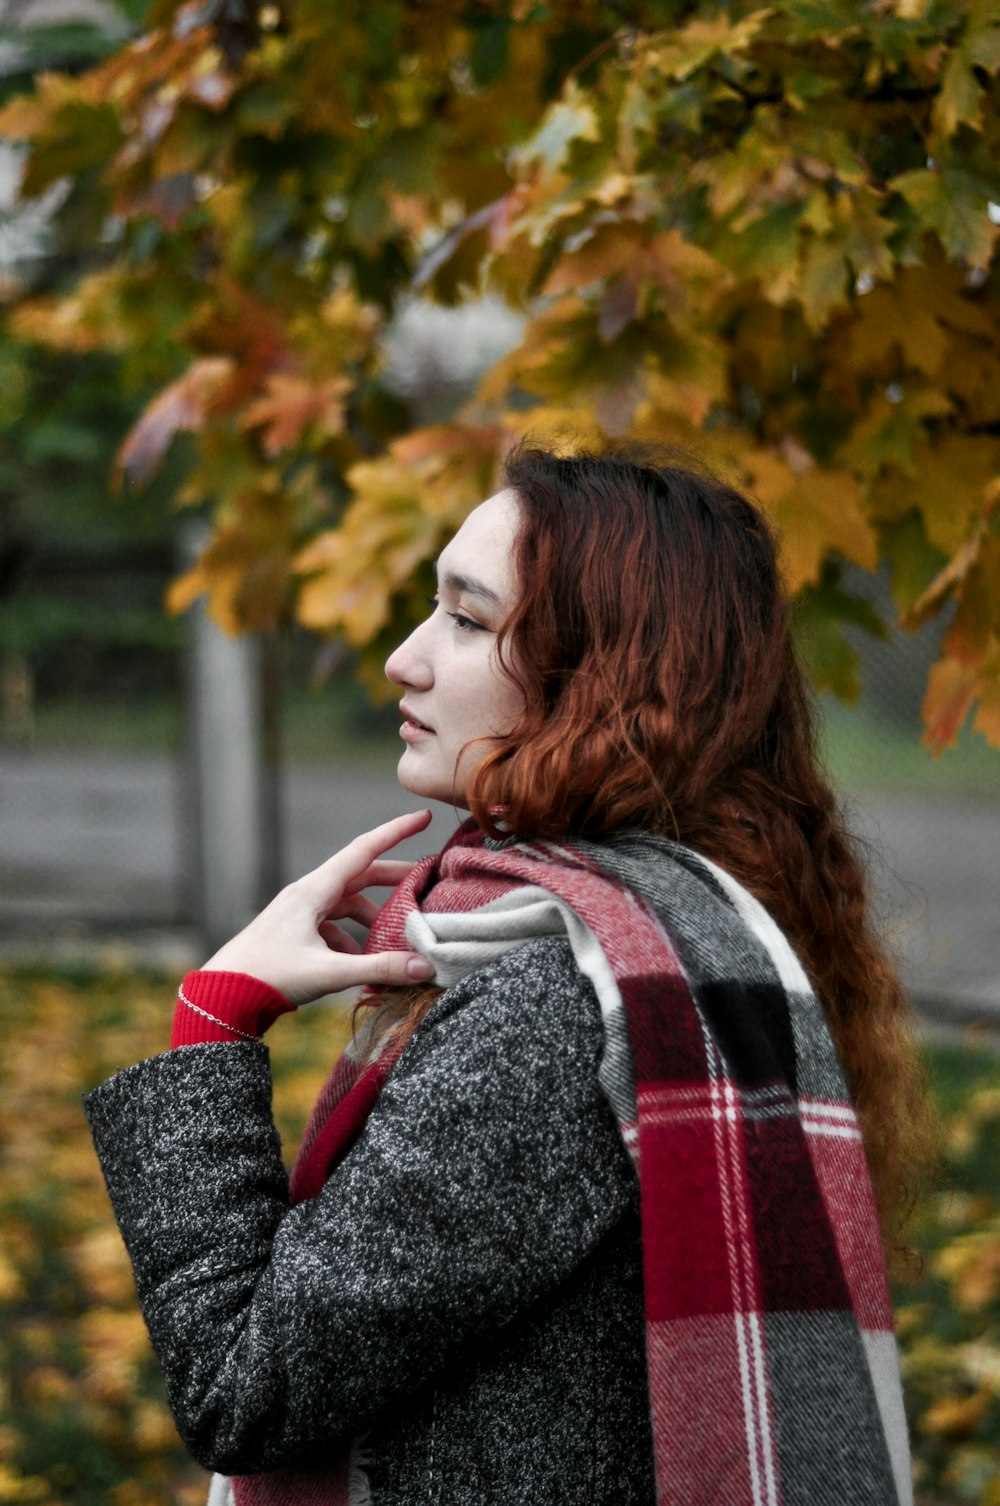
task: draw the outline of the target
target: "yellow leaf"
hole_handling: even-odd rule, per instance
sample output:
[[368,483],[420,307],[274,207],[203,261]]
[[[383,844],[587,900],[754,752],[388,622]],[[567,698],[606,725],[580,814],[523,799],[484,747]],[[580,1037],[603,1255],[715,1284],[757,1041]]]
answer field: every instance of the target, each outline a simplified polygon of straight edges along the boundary
[[861,487],[855,477],[846,471],[823,471],[811,464],[811,458],[798,444],[785,444],[783,457],[772,451],[751,451],[740,458],[747,483],[773,521],[779,536],[781,563],[785,587],[791,595],[818,579],[826,553],[834,550],[866,569],[875,569],[878,557],[876,538],[860,506]]
[[174,581],[167,592],[167,608],[174,613],[181,612],[201,595],[208,595],[207,611],[223,632],[233,635],[272,626],[281,619],[291,561],[292,532],[290,527],[291,501],[289,495],[265,488],[258,492],[249,491],[228,499],[227,520],[217,527],[194,567]]
[[990,1405],[990,1394],[988,1388],[982,1387],[970,1395],[960,1396],[945,1396],[933,1404],[919,1419],[918,1426],[921,1432],[943,1435],[949,1437],[959,1437],[969,1434],[984,1417]]
[[669,34],[669,41],[657,44],[649,56],[649,64],[657,70],[683,81],[720,53],[732,56],[748,47],[773,12],[772,7],[758,9],[733,25],[725,16],[717,19],[696,19]]
[[582,246],[558,259],[543,290],[550,295],[576,291],[598,281],[626,272],[633,283],[652,282],[670,294],[672,308],[687,307],[694,289],[707,285],[716,291],[723,291],[732,280],[730,274],[713,258],[672,229],[655,234],[636,224],[618,222],[611,225],[599,225],[595,232]]
[[928,437],[917,438],[912,448],[913,479],[894,471],[886,471],[869,487],[868,508],[872,518],[890,523],[907,517],[916,507],[922,515],[924,531],[930,543],[948,557],[955,556],[978,526],[1000,468],[1000,442],[987,435],[969,435],[952,431],[935,443]]
[[353,465],[347,476],[355,495],[338,528],[326,531],[300,551],[294,562],[295,573],[311,577],[302,583],[297,602],[297,616],[304,625],[325,633],[340,632],[358,649],[370,643],[388,622],[395,595],[406,587],[419,565],[438,551],[447,535],[488,492],[501,431],[493,426],[466,426],[455,424],[419,430],[395,442],[386,457]]
[[926,440],[919,441],[913,451],[918,480],[911,486],[911,503],[920,509],[929,541],[951,557],[963,546],[982,513],[984,495],[1000,472],[1000,440],[987,435],[966,435],[953,432],[934,445]]
[[106,269],[84,277],[73,292],[58,298],[38,298],[21,305],[10,315],[12,328],[21,338],[59,349],[82,353],[98,349],[123,352],[130,344],[128,329],[118,315],[123,273],[117,269]]
[[43,72],[35,76],[33,93],[19,96],[9,101],[0,111],[0,138],[11,141],[29,140],[42,135],[54,125],[61,109],[65,106],[98,103],[92,81],[86,78],[81,79],[65,73]]
[[646,428],[655,422],[654,415],[681,415],[697,428],[705,421],[715,404],[725,396],[727,385],[726,353],[718,342],[709,338],[695,339],[675,343],[671,352],[672,360],[665,357],[662,363],[648,363],[645,381],[645,396],[636,414],[635,423]]
[[988,538],[982,544],[977,557],[964,576],[959,593],[958,610],[943,643],[943,652],[963,663],[981,666],[996,633],[1000,632],[1000,593],[997,588],[1000,581],[1000,538]]
[[45,1501],[51,1494],[48,1481],[40,1476],[24,1476],[7,1464],[0,1461],[0,1501],[8,1503],[33,1503]]
[[964,582],[969,572],[978,561],[987,536],[987,521],[982,517],[973,532],[965,541],[950,561],[930,583],[924,592],[913,604],[903,617],[904,624],[913,632],[932,616],[938,612],[949,595]]
[[901,268],[891,284],[879,284],[857,299],[857,319],[847,335],[846,348],[850,365],[892,373],[896,351],[900,352],[906,365],[933,377],[941,371],[947,345],[947,331],[978,335],[988,342],[996,338],[990,313],[971,293],[963,269],[937,262],[928,266]]
[[23,1282],[20,1275],[2,1249],[0,1249],[0,1304],[11,1302],[19,1299],[25,1295]]
[[593,235],[578,249],[564,254],[558,259],[543,289],[550,296],[577,290],[629,268],[642,253],[644,240],[640,226],[620,222],[609,225],[599,225]]
[[823,328],[834,309],[848,305],[848,289],[859,275],[880,279],[890,276],[895,262],[886,242],[895,227],[879,215],[880,201],[871,191],[864,188],[854,195],[843,195],[834,202],[832,222],[828,232],[805,238],[797,284],[797,292],[808,320],[813,329]]
[[527,438],[534,443],[557,450],[577,445],[599,447],[607,439],[607,433],[598,421],[591,402],[580,401],[574,404],[542,403],[525,410],[508,412],[504,416],[504,428],[513,440]]

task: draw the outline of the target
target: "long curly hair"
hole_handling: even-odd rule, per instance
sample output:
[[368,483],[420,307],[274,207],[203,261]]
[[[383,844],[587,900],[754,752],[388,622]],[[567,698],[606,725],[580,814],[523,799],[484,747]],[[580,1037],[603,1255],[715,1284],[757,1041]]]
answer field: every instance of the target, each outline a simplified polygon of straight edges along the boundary
[[[717,862],[761,900],[796,949],[826,1014],[859,1116],[888,1256],[897,1269],[904,1264],[903,1224],[932,1155],[933,1135],[924,1078],[914,1049],[908,1007],[897,978],[869,923],[864,874],[817,756],[810,699],[796,659],[771,531],[761,513],[740,493],[696,468],[618,452],[559,454],[522,445],[507,459],[504,482],[517,494],[522,519],[513,549],[521,596],[497,636],[501,665],[524,691],[524,711],[506,736],[490,740],[466,788],[466,802],[482,828],[492,836],[600,839],[625,828],[639,828],[675,839]],[[387,1013],[412,1028],[437,993],[425,988]]]

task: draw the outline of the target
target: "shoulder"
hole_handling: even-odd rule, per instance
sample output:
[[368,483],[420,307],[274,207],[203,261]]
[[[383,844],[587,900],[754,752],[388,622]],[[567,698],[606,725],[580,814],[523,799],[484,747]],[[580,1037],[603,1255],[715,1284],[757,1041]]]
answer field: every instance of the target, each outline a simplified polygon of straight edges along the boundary
[[397,1108],[426,1126],[476,1121],[480,1137],[488,1124],[517,1126],[518,1137],[543,1136],[552,1148],[561,1143],[566,1165],[582,1157],[617,1160],[625,1154],[598,1076],[603,1046],[603,1026],[593,986],[580,974],[567,941],[549,938],[532,941],[468,975],[439,998],[418,1027],[383,1088],[379,1109],[393,1115]]
[[419,1030],[429,1033],[447,1033],[464,1028],[488,1028],[495,1041],[526,1034],[537,1041],[553,1033],[599,1050],[602,1036],[600,1013],[594,988],[578,967],[569,941],[563,937],[536,938],[478,969],[444,992],[425,1017]]

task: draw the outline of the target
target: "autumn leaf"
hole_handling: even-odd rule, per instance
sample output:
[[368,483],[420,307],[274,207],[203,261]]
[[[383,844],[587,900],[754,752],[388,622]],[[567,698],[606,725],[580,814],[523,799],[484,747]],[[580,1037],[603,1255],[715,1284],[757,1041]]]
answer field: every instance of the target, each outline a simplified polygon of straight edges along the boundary
[[970,1433],[985,1415],[989,1406],[990,1394],[986,1388],[981,1388],[970,1395],[948,1396],[942,1398],[926,1411],[919,1419],[918,1426],[925,1433],[941,1434],[950,1437],[959,1437]]
[[574,143],[596,141],[599,136],[598,119],[592,103],[576,84],[567,87],[560,99],[550,107],[537,131],[517,149],[515,161],[522,169],[539,163],[551,173],[562,165]]
[[982,734],[995,746],[1000,746],[1000,635],[994,635],[990,648],[982,658],[979,691],[979,702],[973,721],[973,730]]
[[[508,0],[488,13],[443,0],[429,26],[425,7],[282,7],[235,43],[229,24],[166,0],[148,27],[78,78],[48,75],[0,115],[0,125],[26,142],[26,184],[63,183],[46,235],[76,256],[81,213],[94,228],[90,263],[77,286],[9,311],[19,338],[118,352],[133,379],[159,393],[124,445],[120,464],[136,479],[153,474],[175,433],[188,432],[177,499],[212,508],[218,549],[177,588],[178,600],[204,590],[231,627],[293,610],[321,631],[346,631],[335,600],[345,600],[363,668],[413,616],[411,586],[445,533],[491,485],[498,446],[520,432],[683,443],[755,489],[780,530],[786,581],[798,593],[822,589],[825,562],[838,557],[870,570],[888,558],[899,598],[934,613],[957,599],[945,674],[928,695],[934,727],[951,727],[967,689],[994,728],[993,585],[964,552],[1000,464],[1000,328],[996,282],[1000,192],[999,31],[993,0],[959,5],[802,0],[733,8],[697,4],[634,26],[592,0],[568,8]],[[415,418],[386,386],[380,334],[415,286],[446,303],[489,291],[525,313],[523,336],[437,430],[421,430],[411,459],[402,448]],[[826,677],[850,689],[849,667],[837,640],[849,603],[825,598]],[[312,572],[295,565],[314,538],[330,553]],[[479,428],[493,435],[483,450],[468,439]]]
[[989,217],[988,206],[992,195],[1000,200],[1000,175],[971,170],[960,162],[950,161],[902,174],[891,180],[890,187],[903,197],[914,211],[922,228],[934,230],[949,257],[984,269],[989,266],[1000,229]]
[[184,374],[155,397],[122,443],[116,462],[117,471],[140,481],[148,480],[160,465],[173,438],[180,432],[199,430],[212,404],[216,402],[233,373],[235,364],[226,356],[204,357],[194,362]]
[[728,58],[735,56],[748,47],[773,12],[773,7],[763,7],[733,24],[727,17],[708,19],[695,18],[650,49],[649,65],[681,82],[721,54]]
[[865,568],[873,569],[878,557],[876,538],[862,510],[860,485],[851,474],[825,472],[816,467],[807,453],[786,445],[785,456],[772,452],[752,452],[740,457],[749,485],[777,527],[785,588],[792,594],[819,580],[821,565],[830,551],[835,551]]
[[973,705],[978,689],[979,677],[975,666],[966,665],[956,659],[946,658],[938,661],[930,669],[922,710],[925,729],[923,740],[925,746],[938,754],[955,743]]
[[952,136],[961,125],[982,130],[982,115],[987,93],[980,74],[995,74],[1000,67],[1000,20],[987,2],[980,1],[969,6],[964,32],[948,59],[941,78],[940,91],[935,101],[932,118],[936,129],[944,138]]
[[910,479],[917,479],[921,474],[914,448],[926,432],[926,420],[946,417],[953,406],[946,395],[937,389],[918,387],[911,390],[894,393],[892,399],[880,394],[872,399],[865,417],[856,424],[840,452],[841,458],[859,473],[873,479],[886,470],[893,470]]
[[249,404],[243,413],[242,426],[247,429],[259,428],[263,430],[262,443],[266,454],[272,457],[300,442],[307,430],[313,429],[324,435],[333,435],[342,431],[344,419],[344,400],[352,385],[348,377],[331,377],[317,385],[301,377],[272,374],[267,381],[264,395]]

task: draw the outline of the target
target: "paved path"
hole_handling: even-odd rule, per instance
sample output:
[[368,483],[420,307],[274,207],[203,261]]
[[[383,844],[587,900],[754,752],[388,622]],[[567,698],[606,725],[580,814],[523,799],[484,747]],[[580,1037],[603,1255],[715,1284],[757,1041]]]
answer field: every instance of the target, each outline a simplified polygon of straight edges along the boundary
[[[195,953],[196,943],[187,921],[181,789],[175,763],[167,757],[105,758],[93,753],[0,751],[0,953],[25,956],[93,944],[94,937],[143,945],[171,966]],[[853,824],[882,854],[873,865],[879,904],[909,987],[931,1007],[940,1003],[971,1017],[984,1013],[1000,1020],[1000,802],[953,799],[930,803],[911,794],[852,793]],[[392,769],[331,764],[290,767],[285,786],[286,877],[315,865],[360,830],[421,803],[398,788]],[[442,842],[455,823],[454,812],[438,806],[431,833]],[[427,843],[418,839],[410,848],[418,852]]]

